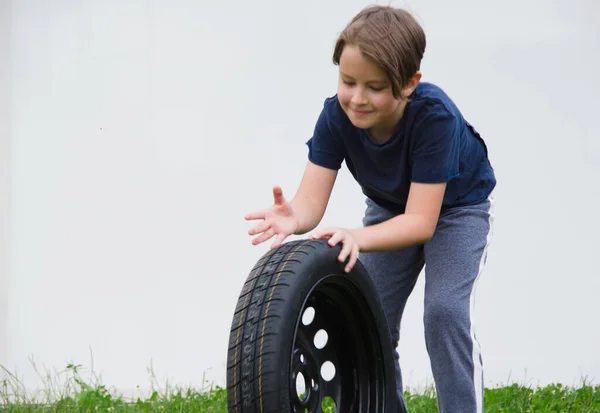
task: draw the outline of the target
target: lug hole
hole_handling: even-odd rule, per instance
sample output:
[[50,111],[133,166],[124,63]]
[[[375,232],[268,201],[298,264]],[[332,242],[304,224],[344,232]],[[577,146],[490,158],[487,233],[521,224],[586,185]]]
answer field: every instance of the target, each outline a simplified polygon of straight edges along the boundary
[[324,348],[328,341],[328,333],[323,329],[321,329],[315,334],[313,342],[316,348],[320,349]]
[[302,323],[306,326],[310,325],[313,322],[315,314],[315,309],[312,307],[308,307],[304,312],[302,318]]
[[306,381],[303,373],[299,372],[296,378],[296,389],[297,395],[300,401],[302,402],[306,401],[306,400],[308,396],[306,386]]
[[327,361],[322,364],[320,372],[323,379],[328,382],[332,380],[335,376],[336,372],[335,366],[331,361]]

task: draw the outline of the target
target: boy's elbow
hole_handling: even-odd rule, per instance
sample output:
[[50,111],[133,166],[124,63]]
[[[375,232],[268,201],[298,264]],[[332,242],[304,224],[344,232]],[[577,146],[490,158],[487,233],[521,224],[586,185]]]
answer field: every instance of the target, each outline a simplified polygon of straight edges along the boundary
[[425,218],[423,219],[422,236],[422,242],[425,243],[431,240],[434,236],[437,224],[437,220],[433,220]]
[[428,230],[423,232],[421,238],[420,236],[419,244],[424,244],[430,241],[433,237],[433,232],[432,232]]
[[429,242],[433,237],[433,232],[431,233],[429,233],[425,236],[423,240],[423,244]]

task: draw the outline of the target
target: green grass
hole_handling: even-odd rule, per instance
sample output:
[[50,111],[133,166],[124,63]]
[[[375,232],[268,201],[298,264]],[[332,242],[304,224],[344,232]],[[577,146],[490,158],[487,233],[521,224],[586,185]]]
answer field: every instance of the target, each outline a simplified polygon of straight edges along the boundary
[[[57,385],[50,376],[43,377],[47,387],[29,396],[17,377],[5,370],[5,379],[0,382],[0,413],[47,413],[54,412],[77,413],[108,412],[147,413],[151,412],[172,413],[227,413],[227,403],[226,390],[217,386],[198,390],[191,388],[171,388],[167,386],[166,390],[151,390],[147,397],[128,400],[109,389],[96,378],[84,380],[81,375],[80,366],[68,365],[65,371],[59,374],[67,376],[64,382]],[[583,413],[600,412],[600,386],[593,386],[585,383],[578,387],[568,387],[558,384],[535,388],[516,384],[485,390],[485,413]],[[406,393],[406,400],[410,413],[438,413],[434,391],[430,389],[420,393]],[[335,412],[330,402],[324,406],[325,413]]]

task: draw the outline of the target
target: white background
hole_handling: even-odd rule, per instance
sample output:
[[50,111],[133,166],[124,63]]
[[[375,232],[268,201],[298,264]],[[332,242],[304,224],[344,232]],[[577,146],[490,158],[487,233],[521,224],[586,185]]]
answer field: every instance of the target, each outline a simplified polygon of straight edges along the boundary
[[[150,386],[150,365],[159,384],[202,385],[202,378],[223,386],[229,327],[238,293],[251,267],[269,246],[252,247],[243,214],[270,205],[272,185],[283,185],[285,196],[292,198],[306,161],[306,145],[325,98],[336,92],[337,71],[330,58],[336,36],[351,17],[368,3],[355,0],[286,2],[276,1],[106,0],[4,0],[0,9],[0,288],[0,363],[31,387],[40,385],[30,359],[41,369],[60,370],[71,361],[94,369],[103,382],[124,392]],[[477,331],[483,347],[487,387],[515,382],[537,385],[558,381],[571,385],[600,376],[600,329],[598,325],[600,279],[598,202],[600,198],[600,149],[598,127],[600,4],[584,0],[500,2],[414,0],[391,3],[412,10],[426,29],[428,44],[422,68],[425,80],[443,87],[487,140],[499,183],[496,193],[496,227],[486,270],[477,290]],[[421,278],[405,313],[401,347],[405,381],[410,387],[432,384],[423,338]],[[365,206],[359,189],[343,168],[323,225],[359,226]]]

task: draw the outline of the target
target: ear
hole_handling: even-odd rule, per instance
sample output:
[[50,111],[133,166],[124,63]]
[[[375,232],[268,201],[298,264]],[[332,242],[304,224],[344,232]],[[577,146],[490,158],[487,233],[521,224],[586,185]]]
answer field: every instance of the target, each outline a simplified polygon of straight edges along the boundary
[[422,77],[422,73],[418,70],[409,80],[408,84],[407,85],[402,91],[403,96],[407,97],[411,95],[418,85]]

